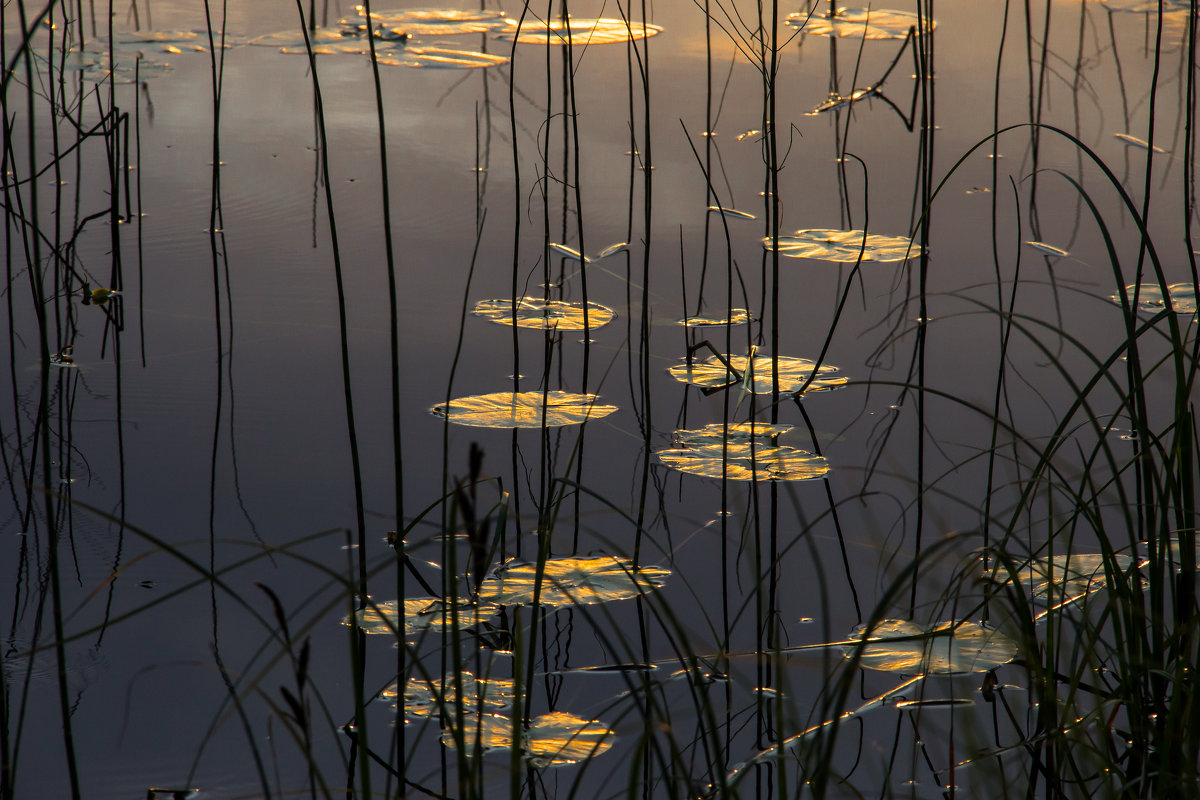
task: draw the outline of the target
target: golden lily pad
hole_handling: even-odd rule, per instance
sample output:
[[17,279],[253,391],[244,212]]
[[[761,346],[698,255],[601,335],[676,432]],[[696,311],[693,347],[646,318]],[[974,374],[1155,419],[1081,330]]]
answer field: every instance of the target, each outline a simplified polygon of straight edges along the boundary
[[[809,480],[824,477],[829,471],[828,461],[824,458],[796,448],[756,443],[752,444],[748,436],[739,441],[732,436],[727,446],[723,447],[719,438],[715,443],[659,451],[654,454],[666,466],[686,473],[719,479],[723,477],[730,480],[779,481]],[[676,431],[676,439],[686,441],[688,437],[702,433],[695,431]]]
[[[404,695],[404,709],[406,717],[439,717],[443,710],[452,712],[456,704],[458,682],[453,672],[447,672],[441,680],[429,681],[417,676],[411,677],[407,682]],[[460,674],[464,709],[469,713],[496,712],[507,709],[512,705],[514,684],[511,680],[499,678],[476,678],[472,673],[464,671]],[[398,690],[397,684],[393,684],[380,693],[380,700],[396,702]]]
[[[596,756],[610,749],[616,736],[600,721],[583,719],[564,712],[554,712],[533,719],[528,729],[523,732],[521,750],[528,763],[538,768],[568,765]],[[468,752],[473,752],[478,744],[480,751],[507,750],[512,748],[512,720],[503,716],[486,714],[466,720],[463,730],[464,746]],[[443,744],[452,748],[456,746],[454,732],[447,730],[441,736]]]
[[[900,261],[920,255],[922,249],[909,238],[867,234],[865,249],[863,243],[864,232],[860,230],[804,229],[792,235],[779,237],[778,250],[781,255],[794,258],[808,258],[836,262],[858,262],[861,253],[862,260],[883,262]],[[763,239],[764,248],[772,250],[772,239],[768,237]]]
[[790,14],[786,21],[788,25],[802,29],[805,34],[837,38],[850,37],[873,40],[905,38],[912,27],[920,33],[931,31],[935,28],[935,21],[924,19],[924,27],[919,26],[918,16],[915,12],[866,8],[838,8],[833,15],[809,15],[804,12]]
[[509,56],[448,48],[432,47],[408,47],[397,51],[395,56],[377,56],[377,62],[382,65],[432,69],[475,69],[492,67],[508,63]]
[[[583,304],[557,300],[545,300],[540,298],[524,297],[516,301],[516,327],[549,330],[580,331],[585,329],[585,320],[589,323],[588,327],[596,329],[610,322],[616,316],[611,309],[594,303],[587,303],[586,312]],[[513,300],[502,298],[482,300],[476,304],[473,313],[500,324],[513,325]]]
[[661,27],[645,23],[602,18],[598,19],[572,19],[565,22],[558,20],[547,21],[526,19],[523,23],[513,19],[504,20],[506,27],[498,33],[498,38],[504,41],[515,41],[520,44],[565,45],[569,42],[575,46],[622,43],[654,36],[663,31]]
[[747,423],[731,423],[727,426],[721,423],[712,423],[701,429],[675,431],[674,440],[680,447],[704,447],[713,446],[720,448],[723,441],[727,439],[731,442],[749,442],[751,438],[773,443],[780,436],[792,430],[794,426],[761,422],[751,422]]
[[[924,675],[987,672],[1014,659],[1019,651],[1016,643],[998,631],[967,621],[944,621],[928,626],[905,620],[882,620],[872,629],[865,645],[843,645],[844,656],[851,658],[861,651],[859,665],[870,669],[912,675]],[[865,626],[857,626],[848,638],[859,640],[863,638]]]
[[[319,29],[309,33],[309,44],[315,54],[364,54],[369,52],[369,45],[349,32],[344,33],[336,29]],[[298,30],[287,30],[264,35],[250,40],[248,44],[255,46],[274,47],[284,53],[307,55],[304,34]]]
[[[1034,597],[1083,595],[1106,587],[1105,560],[1101,554],[1071,554],[1031,560],[1015,574],[1015,583],[1029,590]],[[1133,558],[1127,555],[1117,554],[1112,556],[1118,571],[1125,572],[1133,565]]]
[[[1160,286],[1152,282],[1138,285],[1132,284],[1125,287],[1127,296],[1131,301],[1136,289],[1138,297],[1137,310],[1148,313],[1157,313],[1167,308],[1167,301]],[[1197,310],[1196,288],[1192,283],[1176,283],[1168,285],[1167,289],[1170,297],[1171,309],[1175,314],[1195,314]],[[1114,294],[1109,298],[1117,304],[1121,304],[1121,295]]]
[[[453,621],[450,605],[440,598],[423,597],[419,598],[408,598],[404,600],[404,636],[427,630],[442,632],[452,629]],[[388,601],[357,610],[352,618],[348,617],[343,620],[343,624],[356,625],[369,634],[394,634],[399,628],[398,601]],[[481,603],[477,604],[460,598],[457,605],[458,629],[465,629],[493,617],[499,610],[496,606]]]
[[753,315],[745,308],[730,308],[727,316],[710,316],[700,315],[677,320],[677,324],[689,327],[702,327],[746,324],[753,321]]
[[[374,24],[402,30],[413,36],[427,36],[490,32],[505,24],[504,12],[498,10],[464,9],[414,8],[394,11],[372,12],[371,17]],[[360,18],[366,19],[362,5],[354,6]],[[341,25],[355,24],[356,20],[342,20]]]
[[617,410],[616,406],[597,404],[597,395],[552,391],[548,392],[531,391],[519,393],[503,392],[459,398],[432,408],[430,412],[453,423],[467,426],[497,428],[535,428],[571,425],[607,416]]
[[[669,368],[668,372],[678,381],[706,388],[719,388],[745,382],[747,369],[750,373],[747,389],[755,394],[770,394],[773,390],[773,370],[778,363],[779,392],[794,392],[806,383],[816,364],[809,359],[784,356],[777,357],[763,356],[728,355],[723,357],[737,374],[732,373],[717,355],[713,355],[704,360],[680,364]],[[804,391],[808,393],[831,390],[845,385],[849,379],[843,376],[833,377],[839,368],[829,365],[822,365],[817,371],[818,377],[814,378]]]
[[[609,556],[547,559],[538,603],[551,607],[592,604],[632,598],[659,588],[670,574],[669,570],[656,567],[635,568],[630,560]],[[479,599],[498,605],[524,605],[534,602],[537,563],[512,560],[498,567],[479,585]]]

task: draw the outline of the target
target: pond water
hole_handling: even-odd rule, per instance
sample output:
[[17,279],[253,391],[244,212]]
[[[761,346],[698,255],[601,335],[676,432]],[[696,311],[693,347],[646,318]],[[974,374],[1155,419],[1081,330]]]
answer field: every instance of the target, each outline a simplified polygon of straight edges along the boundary
[[[1189,6],[1068,0],[1018,5],[945,0],[866,13],[722,0],[412,9],[376,2],[378,96],[363,15],[350,3],[13,2],[3,8],[7,366],[2,397],[0,796],[220,798],[413,792],[437,797],[795,795],[1003,796],[1019,792],[1090,796],[1163,783],[1154,748],[1188,719],[1140,724],[1189,684],[1144,685],[1141,705],[1112,689],[1131,663],[1183,676],[1195,663],[1194,600],[1192,401],[1195,315]],[[1128,619],[1170,622],[1139,652],[1129,644]],[[1195,757],[1169,762],[1194,792]],[[405,680],[409,721],[397,728],[398,675]],[[1102,615],[1109,589],[1125,585],[1118,614]],[[525,744],[513,753],[513,717],[525,719]],[[409,598],[399,649],[397,598]]]

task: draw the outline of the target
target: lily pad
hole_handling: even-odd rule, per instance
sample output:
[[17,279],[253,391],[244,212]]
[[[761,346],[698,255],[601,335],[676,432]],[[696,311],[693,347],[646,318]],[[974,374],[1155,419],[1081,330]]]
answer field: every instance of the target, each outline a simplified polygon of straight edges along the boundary
[[[948,674],[986,672],[1013,660],[1019,651],[1016,643],[998,631],[970,621],[944,621],[928,626],[905,620],[883,620],[872,629],[865,645],[843,645],[844,656],[851,658],[861,650],[859,665],[870,669],[912,675]],[[865,626],[859,626],[849,635],[851,639],[862,640]]]
[[597,404],[597,395],[552,391],[548,392],[531,391],[518,393],[503,392],[459,398],[432,408],[430,412],[453,423],[467,426],[497,428],[537,428],[581,424],[586,421],[604,417],[616,411],[616,406]]
[[719,448],[725,439],[731,442],[749,442],[752,438],[773,443],[777,438],[793,429],[790,425],[759,422],[731,423],[727,426],[720,423],[712,423],[701,429],[691,430],[677,430],[674,434],[675,443],[683,447],[701,447],[714,446]]
[[[564,712],[554,712],[534,718],[529,728],[522,733],[521,751],[529,765],[540,768],[568,765],[596,756],[610,749],[616,736],[600,721],[583,719]],[[507,750],[512,748],[512,720],[503,716],[486,714],[466,720],[463,730],[464,747],[471,753],[475,750],[477,741],[481,751]],[[452,748],[456,746],[454,733],[450,730],[443,732],[441,739],[444,745]]]
[[[863,243],[864,231],[857,230],[803,229],[790,236],[780,236],[778,247],[780,255],[795,258],[808,258],[836,262],[857,262],[861,254],[862,261],[892,262],[920,256],[921,246],[914,244],[910,238],[867,234],[865,249]],[[772,250],[772,239],[768,237],[763,239],[764,248]]]
[[702,327],[746,324],[753,321],[754,317],[751,312],[743,308],[730,308],[727,316],[710,316],[700,315],[677,320],[677,324],[689,327]]
[[[610,556],[547,559],[539,599],[540,604],[551,607],[593,604],[632,598],[659,588],[670,574],[669,570],[656,567],[635,568],[630,560]],[[537,563],[512,560],[498,567],[479,585],[479,599],[498,605],[525,605],[533,602],[537,570]]]
[[[1017,584],[1029,590],[1034,597],[1082,595],[1106,587],[1105,562],[1102,554],[1070,554],[1032,560],[1018,571],[1014,579]],[[1116,567],[1123,573],[1133,565],[1133,558],[1127,555],[1116,554],[1112,556]]]
[[504,19],[505,27],[499,32],[498,38],[504,41],[514,41],[521,44],[566,45],[569,41],[576,46],[622,43],[654,36],[663,31],[661,27],[646,23],[604,18],[598,19],[571,19],[565,22],[558,20],[547,21],[526,19],[523,23],[513,19]]
[[[371,19],[375,24],[401,29],[414,36],[432,36],[490,32],[505,24],[504,12],[499,10],[467,9],[414,8],[394,11],[372,12]],[[365,19],[363,6],[355,6],[359,16]],[[354,20],[344,20],[341,24],[352,24]]]
[[[445,710],[452,710],[456,704],[458,681],[453,672],[447,672],[441,680],[429,681],[417,676],[411,677],[407,682],[404,694],[404,709],[406,717],[437,717]],[[463,696],[463,708],[471,713],[503,711],[511,706],[513,699],[514,684],[511,680],[499,678],[476,678],[472,673],[463,671],[460,678]],[[398,692],[397,684],[393,684],[379,694],[381,700],[395,702]]]
[[[516,300],[516,327],[546,330],[585,330],[585,319],[592,330],[611,322],[615,315],[612,309],[593,303],[587,303],[586,312],[583,303],[526,297]],[[477,303],[473,313],[500,324],[514,325],[513,301],[507,298],[482,300]]]
[[[1131,300],[1136,289],[1138,297],[1137,307],[1140,312],[1157,313],[1167,308],[1167,301],[1159,284],[1147,283],[1139,285],[1132,284],[1125,287],[1127,295]],[[1168,285],[1172,311],[1177,314],[1195,314],[1197,310],[1196,287],[1190,283],[1176,283]],[[1120,305],[1122,296],[1114,294],[1109,298]]]
[[[794,392],[804,385],[813,371],[816,362],[804,358],[781,356],[774,358],[767,356],[728,355],[723,357],[737,374],[732,373],[717,355],[713,355],[704,360],[680,364],[669,368],[668,372],[678,381],[706,388],[719,388],[743,382],[749,368],[750,374],[749,390],[755,394],[770,394],[773,390],[773,376],[774,362],[778,364],[779,392]],[[849,379],[843,376],[833,376],[838,370],[836,366],[822,365],[817,371],[818,377],[814,378],[804,391],[808,393],[832,390],[845,385]]]
[[407,47],[394,56],[377,56],[378,64],[390,66],[401,66],[414,68],[455,69],[473,69],[493,67],[508,63],[509,56],[449,48],[429,47]]
[[906,11],[864,8],[840,8],[832,15],[809,15],[804,12],[790,14],[786,21],[788,25],[802,29],[805,34],[837,38],[852,37],[857,38],[862,37],[872,40],[905,38],[912,27],[920,33],[932,31],[935,27],[935,22],[927,17],[921,27],[916,13]]
[[[740,441],[732,438],[724,448],[719,440],[715,443],[692,447],[684,447],[659,451],[655,454],[662,463],[669,467],[686,473],[719,479],[723,477],[730,480],[781,481],[811,480],[825,476],[830,469],[826,458],[793,447],[762,444],[752,445],[748,437]],[[686,439],[686,435],[698,435],[697,431],[676,431],[676,439]]]
[[[450,605],[440,598],[422,597],[404,599],[404,636],[412,635],[425,630],[443,632],[454,628]],[[356,611],[352,618],[348,617],[343,620],[343,624],[356,626],[371,634],[392,634],[399,629],[399,601],[387,601]],[[458,629],[468,628],[494,616],[498,611],[497,606],[481,603],[473,603],[466,599],[458,599]]]

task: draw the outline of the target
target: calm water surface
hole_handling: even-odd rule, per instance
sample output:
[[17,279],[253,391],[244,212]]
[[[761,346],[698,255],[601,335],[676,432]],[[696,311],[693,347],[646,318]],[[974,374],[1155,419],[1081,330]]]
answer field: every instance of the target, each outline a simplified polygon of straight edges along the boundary
[[[36,66],[33,128],[20,64],[7,90],[13,179],[53,158],[48,86],[87,124],[112,107],[128,115],[132,218],[113,234],[107,208],[110,187],[103,139],[93,137],[36,180],[42,257],[67,240],[74,270],[124,293],[104,307],[80,306],[81,280],[45,303],[52,353],[72,343],[74,366],[53,371],[47,397],[67,692],[79,778],[87,798],[143,797],[150,787],[199,788],[203,798],[262,796],[255,750],[273,795],[305,794],[308,777],[279,687],[296,687],[265,585],[278,595],[297,644],[308,636],[314,761],[328,787],[344,786],[354,697],[344,580],[357,574],[359,533],[341,368],[346,342],[360,461],[368,590],[380,602],[398,595],[386,539],[466,475],[473,442],[485,452],[482,470],[510,492],[504,556],[534,557],[547,480],[579,481],[587,493],[566,495],[549,538],[553,555],[611,553],[672,570],[657,598],[551,613],[539,627],[533,714],[559,710],[604,721],[618,736],[612,752],[531,777],[533,794],[611,796],[643,781],[651,795],[685,794],[776,741],[823,720],[841,651],[793,655],[768,668],[751,656],[732,658],[727,683],[664,682],[662,724],[682,760],[627,777],[648,722],[620,675],[543,675],[564,668],[778,646],[841,640],[881,602],[883,615],[931,621],[966,613],[946,590],[983,537],[991,411],[1001,357],[997,302],[1017,304],[1044,346],[1013,339],[1003,417],[1028,438],[1048,436],[1074,393],[1059,371],[1092,369],[1066,336],[1106,355],[1123,334],[1113,275],[1098,228],[1064,173],[1094,192],[1133,283],[1139,235],[1095,164],[1059,135],[1012,131],[976,151],[946,180],[929,213],[926,340],[918,359],[919,261],[852,264],[781,258],[777,284],[761,243],[765,224],[764,121],[763,77],[732,39],[734,4],[712,2],[713,26],[689,0],[666,0],[639,8],[576,0],[571,15],[644,18],[664,31],[647,41],[575,47],[574,97],[564,94],[563,49],[505,43],[487,34],[413,38],[407,46],[457,46],[516,58],[489,70],[381,68],[398,297],[401,454],[392,448],[389,317],[379,139],[370,60],[347,53],[317,56],[347,322],[342,327],[309,60],[245,41],[301,26],[296,6],[272,0],[229,7],[218,113],[208,52],[167,53],[161,41],[120,47],[170,68],[113,88]],[[1155,50],[1153,19],[1087,0],[1036,4],[1028,37],[1024,9],[1004,4],[939,0],[930,47],[934,80],[917,82],[910,44],[876,97],[837,112],[809,113],[829,97],[872,85],[896,58],[901,40],[824,39],[781,28],[775,118],[780,150],[780,230],[869,228],[872,233],[911,236],[931,187],[993,129],[1037,119],[1070,132],[1105,161],[1138,201],[1151,188],[1150,226],[1171,281],[1191,280],[1184,225],[1184,57],[1178,28],[1165,32],[1155,100],[1154,156],[1113,134],[1148,139]],[[69,797],[56,662],[51,557],[38,424],[41,354],[27,265],[32,196],[25,184],[7,193],[10,344],[1,422],[7,478],[0,509],[5,724],[15,753],[15,796]],[[761,321],[729,330],[733,352],[818,357],[846,294],[825,358],[853,380],[849,387],[777,406],[778,420],[796,426],[781,442],[826,455],[832,468],[826,480],[746,486],[671,471],[645,453],[671,446],[672,430],[749,417],[739,390],[705,396],[668,376],[691,338],[674,322],[688,313],[725,309],[730,257],[737,268],[732,305],[751,308]],[[914,721],[891,708],[844,730],[833,760],[849,785],[871,794],[940,797],[948,766],[988,740],[992,709],[981,702]],[[515,368],[522,388],[595,392],[618,413],[548,435],[443,425],[428,409],[447,398],[512,390]],[[587,266],[587,299],[615,309],[616,321],[591,333],[519,334],[464,312],[486,297],[542,294],[545,267],[564,299],[583,299],[579,264],[545,248],[550,241],[593,253],[629,241],[628,251]],[[155,0],[113,10],[114,31],[204,31],[202,3]],[[436,724],[406,728],[410,780],[460,797]],[[442,506],[408,532],[417,570],[440,589]],[[369,696],[396,678],[396,652],[384,636],[367,638],[364,687]],[[914,589],[883,595],[916,553],[955,531],[969,532],[923,569]],[[994,514],[1013,506],[1025,467],[1006,450],[990,480]],[[927,681],[928,696],[977,696],[980,674]],[[866,673],[851,689],[850,708],[900,682],[894,674]],[[366,719],[372,745],[386,755],[392,711],[378,702]],[[489,795],[508,792],[507,758],[489,755],[481,784]],[[445,652],[435,634],[418,646],[430,674],[441,674]],[[4,6],[6,60],[20,40],[16,2]],[[87,7],[81,29],[91,49],[108,24]],[[783,791],[766,767],[740,793]],[[921,381],[943,394],[920,401],[897,384]],[[402,470],[405,522],[397,523],[392,475]],[[331,2],[316,15],[331,26],[354,9]],[[1107,422],[1120,406],[1101,393],[1092,409]],[[57,31],[80,35],[80,22],[58,8]],[[700,747],[701,732],[716,728],[721,754]],[[1061,258],[1022,244],[1032,239],[1070,252]],[[724,217],[707,213],[716,203],[757,217]],[[32,41],[42,56],[53,46],[44,29]],[[958,776],[975,797],[995,790]],[[77,136],[60,118],[61,149]],[[726,328],[706,334],[723,351]],[[222,230],[208,232],[215,202]]]

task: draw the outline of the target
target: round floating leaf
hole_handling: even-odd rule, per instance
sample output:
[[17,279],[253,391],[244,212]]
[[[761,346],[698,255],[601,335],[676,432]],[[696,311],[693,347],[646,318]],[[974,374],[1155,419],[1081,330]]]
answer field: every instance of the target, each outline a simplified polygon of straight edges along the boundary
[[606,416],[617,410],[616,406],[596,404],[597,396],[556,391],[547,392],[531,391],[519,393],[503,392],[459,398],[432,408],[430,412],[456,424],[479,427],[502,428],[535,428],[571,425]]
[[662,31],[661,27],[644,23],[614,19],[572,19],[567,21],[555,20],[548,22],[528,19],[521,23],[513,19],[504,19],[505,28],[499,32],[498,38],[523,44],[566,45],[569,41],[575,46],[622,43],[654,36]]
[[[1132,284],[1125,287],[1127,296],[1131,301],[1136,290],[1138,296],[1137,307],[1140,312],[1157,313],[1167,308],[1167,301],[1159,284],[1146,283],[1138,285]],[[1172,311],[1177,314],[1195,314],[1197,310],[1196,288],[1194,284],[1188,283],[1169,284],[1167,288],[1170,298]],[[1114,302],[1121,304],[1121,295],[1114,294],[1109,297]]]
[[838,38],[845,37],[864,37],[868,39],[902,39],[906,37],[910,28],[916,28],[919,33],[933,30],[936,22],[925,18],[923,29],[919,24],[918,16],[914,12],[880,9],[858,8],[852,9],[840,8],[832,15],[809,15],[804,12],[790,14],[787,19],[788,25],[802,29],[805,34]]
[[[549,330],[585,330],[585,319],[589,324],[590,329],[596,329],[610,322],[616,316],[611,309],[594,303],[588,303],[586,308],[580,303],[526,297],[516,300],[516,327]],[[500,324],[514,325],[513,301],[507,298],[481,300],[476,304],[473,313]]]
[[[1082,595],[1106,587],[1105,560],[1101,554],[1072,554],[1036,559],[1029,562],[1016,573],[1015,582],[1030,591],[1034,597]],[[1123,573],[1133,565],[1133,558],[1127,555],[1117,554],[1112,556],[1116,568]]]
[[[1016,643],[998,631],[967,621],[946,621],[927,626],[904,620],[883,620],[872,629],[865,645],[848,645],[843,647],[844,656],[851,658],[861,650],[860,666],[871,669],[912,675],[951,674],[989,671],[1012,660],[1019,652]],[[863,638],[865,626],[857,626],[848,638],[859,640]]]
[[[453,620],[450,604],[439,598],[422,597],[404,599],[404,636],[427,630],[442,632],[453,628]],[[342,621],[348,625],[353,624],[372,634],[392,634],[399,629],[398,601],[388,601],[356,611],[352,619],[348,617]],[[480,623],[494,616],[499,611],[495,605],[475,604],[465,599],[458,599],[458,628],[464,629]]]
[[689,327],[701,327],[745,324],[754,320],[753,315],[745,308],[730,308],[728,316],[706,316],[700,315],[677,320],[677,324]]
[[[522,754],[532,767],[549,767],[567,765],[601,754],[611,748],[616,735],[599,721],[583,719],[564,712],[555,712],[535,718],[522,736]],[[465,749],[470,753],[474,752],[477,745],[482,752],[501,749],[506,750],[512,748],[512,721],[504,716],[487,714],[467,719],[462,730]],[[448,747],[456,748],[455,735],[450,729],[442,733],[441,741]]]
[[[908,238],[870,234],[866,236],[866,246],[863,248],[863,230],[806,229],[797,231],[794,235],[779,237],[778,251],[781,255],[794,258],[809,258],[837,262],[856,262],[861,254],[862,260],[884,262],[899,261],[920,255],[922,249]],[[772,239],[768,237],[763,240],[764,248],[772,250]]]
[[[439,717],[443,710],[452,711],[456,704],[458,682],[453,672],[447,672],[441,680],[429,681],[417,676],[411,677],[407,682],[404,695],[404,708],[406,717]],[[512,705],[514,681],[500,678],[476,678],[472,673],[464,671],[461,675],[462,703],[465,710],[470,713],[503,711]],[[397,684],[393,684],[380,693],[380,700],[394,702],[397,698]]]
[[377,63],[389,66],[402,66],[415,68],[454,69],[473,69],[497,66],[509,62],[508,56],[438,47],[410,47],[401,51],[395,56],[378,56]]
[[[829,472],[828,462],[825,458],[791,447],[762,444],[752,445],[749,440],[737,441],[732,437],[727,447],[723,448],[720,442],[696,447],[686,447],[660,451],[655,454],[662,463],[671,468],[691,474],[721,479],[763,481],[768,480],[791,481],[821,478]],[[683,438],[682,434],[696,434],[696,431],[676,431],[676,439]]]
[[564,712],[554,712],[536,718],[525,735],[524,750],[528,761],[535,767],[545,767],[567,765],[598,755],[610,749],[616,735],[598,720],[587,721]]
[[[782,356],[775,358],[764,356],[729,355],[720,357],[713,355],[702,361],[694,361],[670,367],[668,371],[678,381],[707,388],[719,388],[743,382],[749,368],[751,380],[748,389],[755,394],[768,394],[772,392],[774,363],[778,363],[779,388],[780,392],[790,392],[798,390],[806,383],[816,363],[804,358]],[[843,376],[833,377],[839,368],[829,365],[822,365],[817,371],[818,377],[814,378],[804,391],[808,393],[831,390],[845,385],[849,379]],[[736,374],[730,372],[722,358],[735,370]]]
[[[671,571],[656,567],[635,568],[630,560],[609,556],[550,559],[546,560],[539,598],[540,604],[551,607],[598,603],[632,598],[659,588]],[[533,602],[538,564],[531,562],[509,561],[495,569],[479,586],[479,598],[498,605],[525,605]]]
[[792,430],[792,426],[788,425],[759,422],[733,423],[726,426],[721,423],[712,423],[701,429],[689,430],[678,430],[674,432],[674,440],[679,446],[693,448],[713,446],[720,448],[723,441],[743,443],[756,439],[773,443],[780,436]]
[[[414,36],[431,36],[489,32],[505,25],[504,12],[497,10],[469,9],[463,10],[431,8],[415,8],[395,11],[371,12],[371,19],[375,24],[401,29]],[[363,6],[355,6],[359,16],[365,19]],[[340,24],[354,24],[354,20],[345,20]]]

